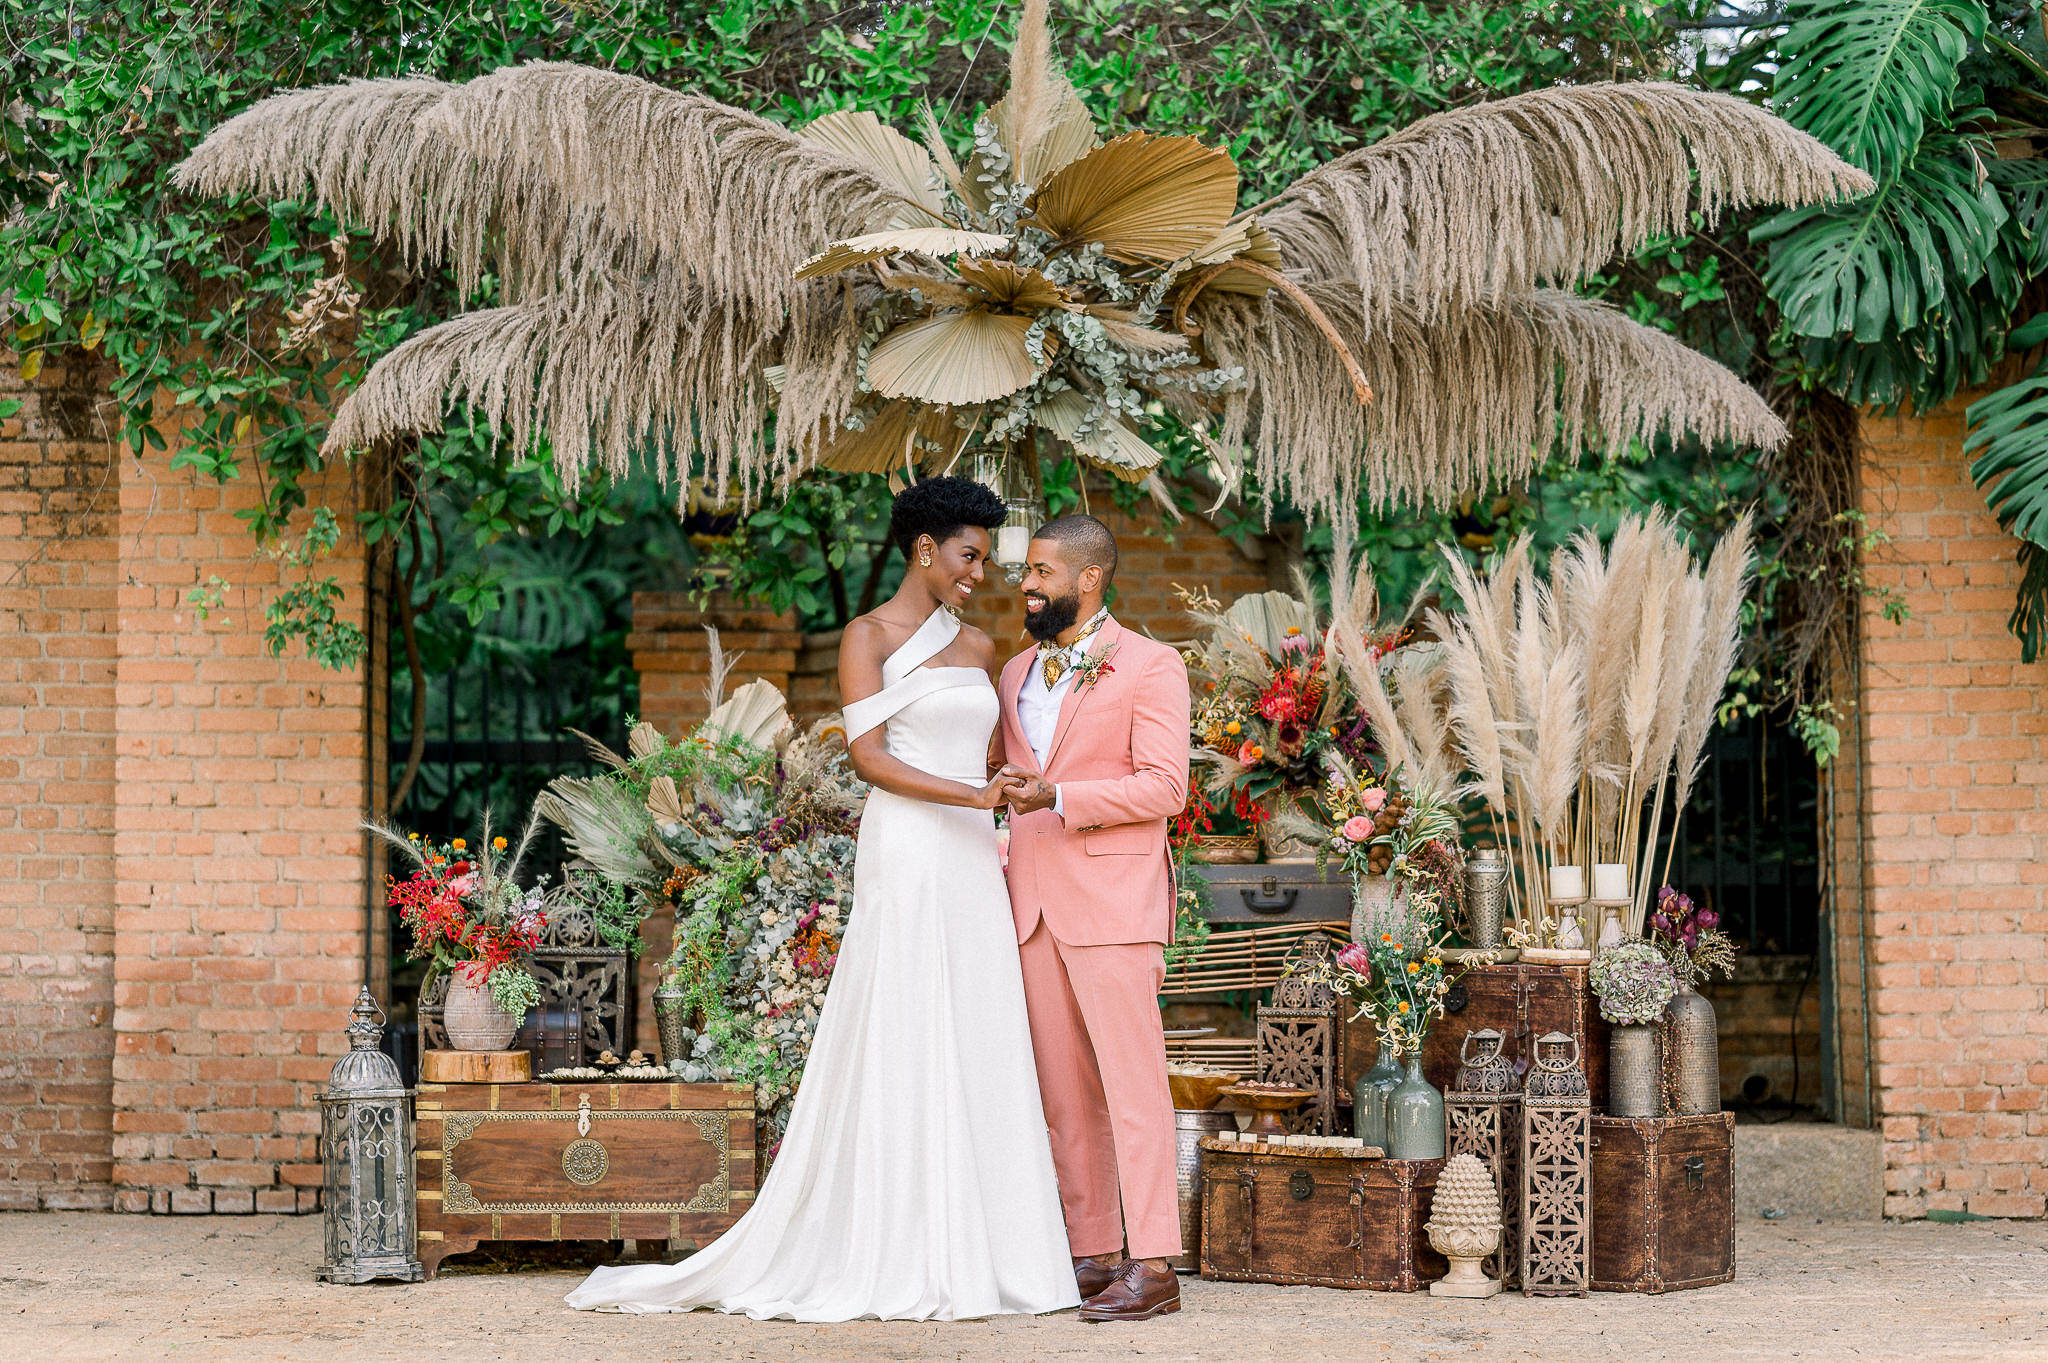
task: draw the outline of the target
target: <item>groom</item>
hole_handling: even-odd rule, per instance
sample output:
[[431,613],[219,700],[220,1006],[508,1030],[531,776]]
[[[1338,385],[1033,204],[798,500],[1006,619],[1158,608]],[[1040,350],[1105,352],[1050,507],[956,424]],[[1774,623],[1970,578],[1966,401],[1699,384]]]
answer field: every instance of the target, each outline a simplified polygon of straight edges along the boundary
[[1174,649],[1126,631],[1102,604],[1117,565],[1117,544],[1106,526],[1088,515],[1069,515],[1045,524],[1030,543],[1023,585],[1027,628],[1039,646],[1011,660],[1001,676],[1003,769],[1026,782],[1013,800],[1008,870],[1033,1046],[1085,1321],[1136,1321],[1179,1310],[1178,1283],[1168,1259],[1181,1253],[1173,1120],[1158,999],[1175,906],[1167,823],[1184,805],[1189,772],[1189,691],[1185,665]]

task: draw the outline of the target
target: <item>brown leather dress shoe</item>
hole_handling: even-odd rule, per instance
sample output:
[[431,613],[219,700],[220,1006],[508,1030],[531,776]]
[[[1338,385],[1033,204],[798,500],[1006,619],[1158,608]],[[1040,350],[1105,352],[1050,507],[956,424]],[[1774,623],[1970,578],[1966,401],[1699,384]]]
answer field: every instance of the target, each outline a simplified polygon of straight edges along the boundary
[[1095,1295],[1084,1300],[1078,1317],[1086,1322],[1140,1321],[1179,1311],[1181,1304],[1177,1275],[1170,1269],[1154,1269],[1139,1260],[1127,1259],[1120,1265],[1108,1286]]
[[1080,1297],[1084,1303],[1110,1285],[1120,1264],[1106,1265],[1087,1260],[1074,1264],[1075,1275]]

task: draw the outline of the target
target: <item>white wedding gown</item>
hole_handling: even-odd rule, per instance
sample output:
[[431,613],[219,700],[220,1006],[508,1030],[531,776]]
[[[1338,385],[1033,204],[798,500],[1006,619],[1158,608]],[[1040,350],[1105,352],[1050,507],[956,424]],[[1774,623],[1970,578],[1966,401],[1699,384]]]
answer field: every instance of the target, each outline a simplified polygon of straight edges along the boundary
[[[752,1208],[726,1234],[679,1264],[599,1269],[565,1299],[575,1308],[640,1313],[712,1308],[762,1319],[831,1322],[863,1318],[945,1320],[1061,1310],[1078,1302],[1029,1035],[1014,926],[989,811],[923,803],[874,790],[861,819],[849,922],[781,1151]],[[985,673],[973,667],[923,667],[950,643],[960,626],[941,608],[884,663],[882,691],[845,707],[849,739],[882,724],[890,754],[927,772],[980,785],[1000,702]]]

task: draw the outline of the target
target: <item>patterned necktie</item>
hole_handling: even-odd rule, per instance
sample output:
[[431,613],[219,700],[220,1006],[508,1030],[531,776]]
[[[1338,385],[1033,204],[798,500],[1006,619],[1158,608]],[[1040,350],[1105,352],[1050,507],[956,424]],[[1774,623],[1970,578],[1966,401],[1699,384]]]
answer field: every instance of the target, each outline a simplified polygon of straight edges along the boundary
[[1059,679],[1072,665],[1073,658],[1078,654],[1086,640],[1097,631],[1107,618],[1107,608],[1099,611],[1080,631],[1071,645],[1050,651],[1041,650],[1044,654],[1041,660],[1041,673],[1046,690],[1051,691]]

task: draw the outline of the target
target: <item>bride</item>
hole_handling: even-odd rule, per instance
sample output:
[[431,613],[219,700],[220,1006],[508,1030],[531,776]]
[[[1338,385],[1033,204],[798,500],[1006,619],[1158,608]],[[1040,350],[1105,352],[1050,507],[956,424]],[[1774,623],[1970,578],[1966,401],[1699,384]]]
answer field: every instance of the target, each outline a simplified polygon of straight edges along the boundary
[[577,1309],[663,1313],[705,1307],[765,1319],[829,1322],[863,1318],[937,1320],[1055,1311],[1079,1304],[1030,1045],[1018,951],[991,815],[1015,786],[1008,778],[988,779],[990,738],[999,717],[993,641],[951,615],[981,581],[1004,505],[990,490],[952,476],[912,485],[893,504],[890,537],[908,559],[903,585],[886,604],[847,625],[838,670],[852,766],[872,787],[860,825],[850,919],[780,1153],[751,1210],[723,1236],[679,1264],[600,1268],[566,1298]]

